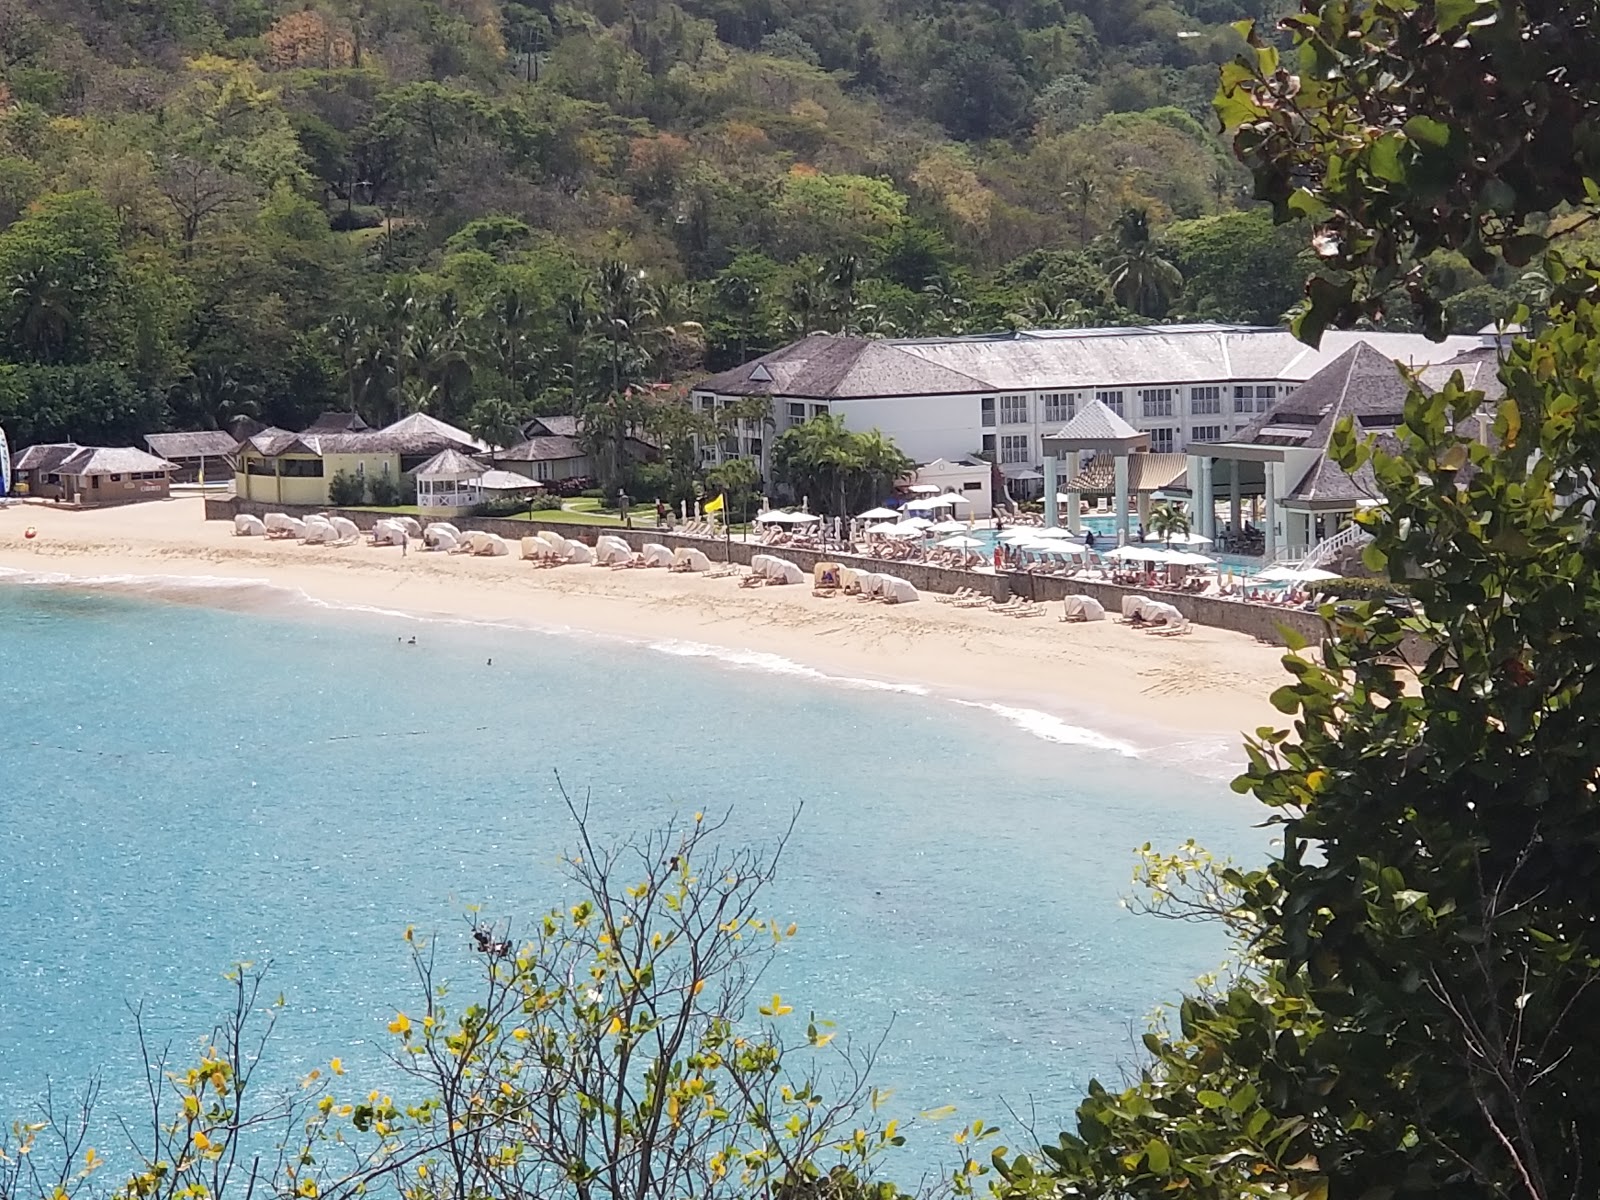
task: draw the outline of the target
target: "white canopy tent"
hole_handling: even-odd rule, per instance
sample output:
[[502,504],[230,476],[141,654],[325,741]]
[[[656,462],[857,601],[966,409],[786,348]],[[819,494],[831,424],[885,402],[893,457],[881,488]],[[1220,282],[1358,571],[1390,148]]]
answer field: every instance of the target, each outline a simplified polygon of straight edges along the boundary
[[893,521],[898,520],[899,513],[892,509],[880,506],[858,514],[858,519],[870,521],[888,520]]

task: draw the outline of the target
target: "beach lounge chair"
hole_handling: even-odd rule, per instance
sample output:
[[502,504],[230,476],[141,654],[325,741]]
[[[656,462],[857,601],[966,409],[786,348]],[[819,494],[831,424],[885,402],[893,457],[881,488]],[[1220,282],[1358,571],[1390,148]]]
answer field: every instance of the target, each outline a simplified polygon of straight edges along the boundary
[[375,546],[403,546],[408,540],[408,531],[397,521],[385,519],[376,523],[370,532],[371,544]]
[[305,544],[318,544],[331,543],[337,539],[337,532],[328,520],[320,516],[313,516],[305,519],[302,539]]
[[664,545],[653,543],[647,543],[642,547],[643,562],[645,567],[660,567],[665,568],[673,566],[673,551]]
[[347,518],[339,516],[331,517],[329,522],[337,533],[337,544],[346,544],[358,540],[361,535],[360,529],[354,522]]
[[267,528],[262,519],[250,514],[239,514],[234,517],[235,536],[266,536]]
[[594,551],[586,544],[575,539],[568,541],[566,563],[579,565],[594,563]]

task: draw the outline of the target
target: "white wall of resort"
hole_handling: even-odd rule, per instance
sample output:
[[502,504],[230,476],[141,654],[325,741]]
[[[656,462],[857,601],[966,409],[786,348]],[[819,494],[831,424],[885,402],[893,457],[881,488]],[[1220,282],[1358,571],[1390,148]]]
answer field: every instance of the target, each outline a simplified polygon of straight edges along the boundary
[[980,399],[976,394],[951,396],[873,398],[831,401],[831,409],[851,431],[864,431],[876,428],[894,441],[902,453],[920,463],[940,458],[954,459],[970,455],[981,448],[983,434],[997,431],[981,428]]

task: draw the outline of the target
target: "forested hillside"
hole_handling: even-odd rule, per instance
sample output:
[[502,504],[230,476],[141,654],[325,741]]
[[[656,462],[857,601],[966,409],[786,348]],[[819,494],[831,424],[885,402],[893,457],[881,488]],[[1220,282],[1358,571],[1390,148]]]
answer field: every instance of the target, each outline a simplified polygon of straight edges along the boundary
[[[628,389],[721,366],[814,329],[904,335],[1185,317],[1274,322],[1299,296],[1304,230],[1278,230],[1255,208],[1209,112],[1218,67],[1240,44],[1229,22],[1264,15],[1268,0],[596,0],[523,4],[486,0],[0,0],[0,358],[0,417],[18,441],[71,437],[125,442],[152,428],[210,426],[241,412],[292,427],[326,406],[358,407],[374,421],[421,408],[495,438],[525,413],[622,406]],[[1509,294],[1462,271],[1460,324],[1481,325]]]

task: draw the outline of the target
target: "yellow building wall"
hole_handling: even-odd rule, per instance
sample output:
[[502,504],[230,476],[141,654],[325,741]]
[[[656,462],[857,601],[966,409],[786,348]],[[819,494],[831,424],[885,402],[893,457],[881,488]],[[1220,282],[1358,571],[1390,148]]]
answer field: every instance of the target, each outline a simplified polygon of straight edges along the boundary
[[[241,456],[239,465],[241,469],[235,473],[235,494],[242,498],[263,502],[324,507],[330,505],[329,486],[334,476],[341,471],[352,477],[363,473],[369,481],[382,476],[386,467],[390,478],[399,478],[399,454],[391,452],[371,452],[358,454],[329,454],[322,456],[323,473],[322,477],[306,476],[279,476],[248,474],[244,471],[245,457]],[[290,455],[290,459],[301,459],[305,456]]]

